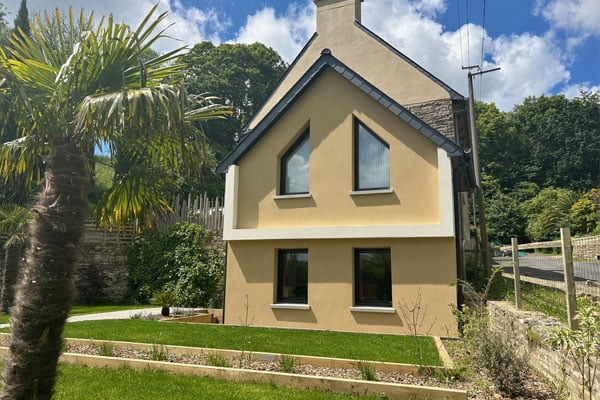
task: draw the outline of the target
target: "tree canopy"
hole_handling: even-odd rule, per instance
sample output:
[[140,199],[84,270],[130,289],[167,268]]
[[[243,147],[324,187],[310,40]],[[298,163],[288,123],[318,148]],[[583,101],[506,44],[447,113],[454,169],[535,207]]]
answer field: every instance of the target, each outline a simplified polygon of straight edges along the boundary
[[582,92],[579,97],[570,100],[563,95],[529,97],[511,112],[501,112],[492,104],[477,103],[477,126],[479,135],[480,153],[490,236],[507,243],[511,236],[537,241],[557,238],[560,226],[572,226],[574,234],[600,233],[600,216],[596,208],[594,189],[600,187],[600,100],[598,94]]
[[243,127],[268,97],[288,67],[276,51],[259,43],[249,44],[233,44],[227,43],[216,46],[210,42],[203,42],[195,45],[181,60],[186,66],[186,88],[189,93],[202,94],[206,92],[219,98],[223,103],[232,107],[233,115],[225,120],[215,120],[202,123],[202,129],[210,145],[211,151],[212,163],[206,164],[201,176],[200,180],[186,180],[182,182],[182,191],[198,194],[206,192],[211,196],[222,196],[224,191],[223,180],[212,172],[218,160],[222,159],[235,145],[236,137]]

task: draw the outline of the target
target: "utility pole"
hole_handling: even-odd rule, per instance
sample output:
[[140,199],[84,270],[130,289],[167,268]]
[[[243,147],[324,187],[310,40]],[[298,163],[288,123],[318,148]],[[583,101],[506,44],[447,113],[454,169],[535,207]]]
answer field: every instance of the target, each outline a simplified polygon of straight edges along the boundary
[[[473,165],[476,185],[475,194],[478,211],[478,218],[480,234],[480,249],[483,265],[488,276],[491,274],[491,256],[488,237],[486,229],[486,220],[484,206],[484,201],[481,180],[481,170],[478,149],[478,137],[476,129],[475,116],[475,111],[473,83],[473,76],[500,70],[500,67],[474,73],[468,72],[469,108],[469,116],[471,139]],[[462,69],[468,69],[479,68],[479,66],[469,66]]]

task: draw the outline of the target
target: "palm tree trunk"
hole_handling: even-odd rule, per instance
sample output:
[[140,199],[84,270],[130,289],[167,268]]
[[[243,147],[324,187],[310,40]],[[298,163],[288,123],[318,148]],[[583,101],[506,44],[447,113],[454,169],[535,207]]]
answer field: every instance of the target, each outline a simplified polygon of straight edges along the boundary
[[16,244],[7,248],[5,257],[2,290],[0,302],[0,312],[4,313],[8,313],[13,304],[14,298],[15,287],[20,269],[20,265],[23,248],[22,244]]
[[0,399],[22,400],[40,400],[51,399],[55,383],[57,365],[63,342],[61,337],[74,293],[73,277],[87,209],[88,168],[82,152],[73,144],[54,146],[46,161],[45,187],[34,206],[30,229],[30,247],[27,252],[26,263],[22,277],[17,287],[11,322],[12,330],[8,357],[5,362],[4,384]]

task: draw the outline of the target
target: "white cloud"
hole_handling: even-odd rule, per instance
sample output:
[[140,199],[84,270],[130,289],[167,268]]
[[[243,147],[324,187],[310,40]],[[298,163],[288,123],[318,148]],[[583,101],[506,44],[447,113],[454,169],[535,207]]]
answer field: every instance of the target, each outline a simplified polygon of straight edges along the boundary
[[284,15],[276,15],[274,8],[270,7],[265,7],[247,18],[246,24],[239,31],[234,41],[248,44],[260,42],[276,50],[285,61],[291,62],[306,43],[315,30],[315,8],[312,1],[306,1],[304,4],[292,3],[287,9]]
[[600,94],[600,85],[593,86],[588,82],[581,84],[577,84],[565,86],[560,92],[568,98],[573,98],[581,96],[581,91],[595,93]]
[[593,36],[600,37],[600,5],[597,0],[537,0],[534,10],[535,15],[541,15],[556,28],[571,32],[584,37]]
[[[220,42],[220,36],[231,26],[231,21],[225,16],[219,13],[214,9],[201,9],[194,7],[184,7],[180,0],[159,0],[158,12],[169,12],[162,28],[171,25],[165,34],[174,39],[162,39],[155,47],[156,51],[163,52],[184,45],[191,45],[204,40],[210,40],[216,43]],[[29,0],[27,4],[30,15],[48,10],[53,11],[56,7],[65,12],[71,6],[78,14],[82,7],[88,13],[93,11],[97,18],[112,13],[116,22],[124,22],[135,28],[154,4],[157,4],[157,0],[131,0],[127,1],[117,0],[90,1],[82,0]],[[3,2],[10,13],[7,19],[11,23],[18,10],[21,0],[4,0]]]
[[[363,4],[363,23],[402,52],[463,95],[467,95],[467,72],[460,67],[470,65],[479,65],[484,70],[499,66],[502,70],[483,75],[476,79],[475,99],[496,103],[499,108],[509,111],[526,97],[548,93],[556,86],[568,82],[570,78],[565,54],[558,48],[555,39],[552,35],[538,36],[527,33],[493,38],[488,36],[481,26],[472,24],[453,31],[445,30],[431,15],[431,8],[423,8],[424,0],[413,2],[406,0],[371,0]],[[484,40],[484,56],[482,61],[482,40]],[[436,10],[443,10],[440,5]],[[435,4],[434,0],[427,2]]]

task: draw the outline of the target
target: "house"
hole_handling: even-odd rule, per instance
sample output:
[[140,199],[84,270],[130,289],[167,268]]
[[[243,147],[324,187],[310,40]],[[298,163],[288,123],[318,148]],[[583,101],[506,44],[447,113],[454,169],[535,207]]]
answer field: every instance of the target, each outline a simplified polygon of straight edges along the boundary
[[404,314],[406,308],[418,303],[423,322],[419,327],[420,333],[456,335],[456,324],[449,304],[457,304],[457,288],[451,285],[461,273],[461,191],[469,189],[468,156],[460,144],[467,137],[465,99],[361,24],[361,0],[317,0],[317,30],[268,99],[245,128],[239,144],[216,169],[226,177],[224,239],[227,243],[224,323],[231,324],[385,333],[408,333],[410,321]]

